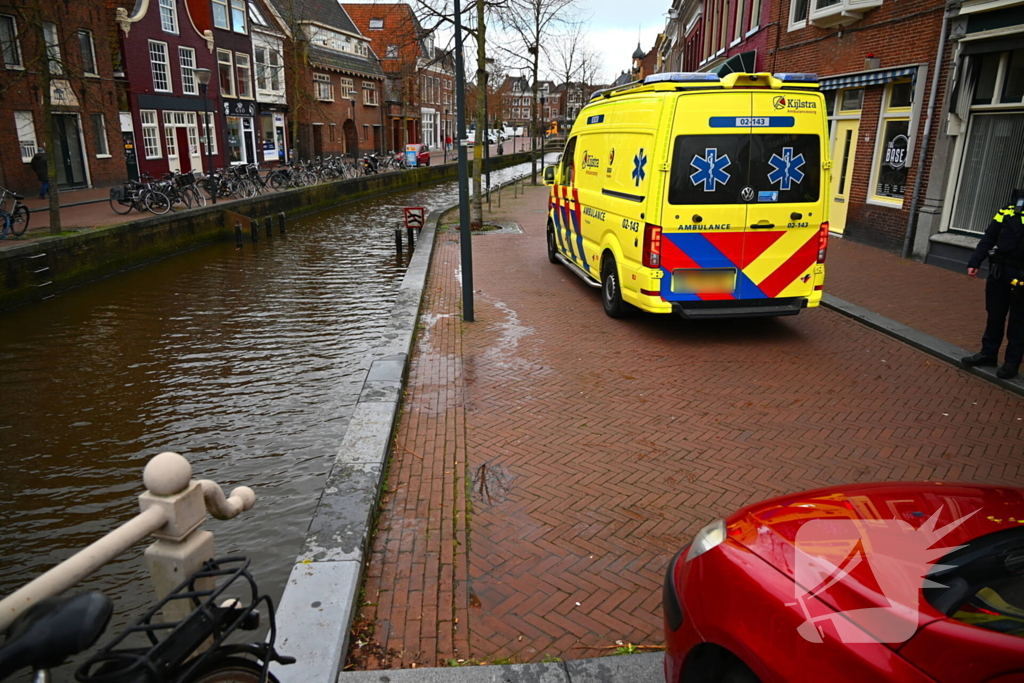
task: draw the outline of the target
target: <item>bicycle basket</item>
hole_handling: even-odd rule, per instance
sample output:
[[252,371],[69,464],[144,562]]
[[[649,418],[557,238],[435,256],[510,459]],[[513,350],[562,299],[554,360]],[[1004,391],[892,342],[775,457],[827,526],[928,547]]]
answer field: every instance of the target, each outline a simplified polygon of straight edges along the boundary
[[187,187],[194,184],[196,180],[193,170],[189,172],[175,176],[174,180],[178,187]]
[[[206,561],[202,568],[178,586],[78,669],[74,677],[81,683],[162,683],[194,680],[197,675],[226,653],[244,651],[262,660],[264,677],[271,662],[292,663],[294,659],[278,655],[273,647],[276,634],[273,604],[268,595],[258,595],[258,587],[248,570],[249,560],[243,556]],[[255,630],[260,618],[256,609],[266,602],[270,631],[264,642],[243,644],[225,643],[237,630]],[[169,605],[180,607],[182,602],[192,610],[188,617],[178,622],[163,622],[162,610]],[[139,647],[125,641],[131,637],[148,639],[148,646]]]

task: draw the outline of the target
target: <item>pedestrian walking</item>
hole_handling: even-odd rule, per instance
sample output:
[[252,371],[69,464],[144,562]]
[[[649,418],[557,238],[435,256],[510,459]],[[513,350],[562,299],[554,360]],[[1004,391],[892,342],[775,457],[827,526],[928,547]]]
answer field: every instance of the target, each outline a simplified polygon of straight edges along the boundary
[[45,147],[39,146],[30,163],[32,169],[41,183],[39,194],[40,200],[47,197],[49,189],[49,184],[48,165]]
[[981,352],[962,359],[963,365],[970,367],[998,365],[998,353],[1005,333],[1007,341],[1003,365],[998,368],[996,376],[1009,380],[1018,374],[1024,353],[1024,189],[1014,190],[1012,206],[998,212],[987,228],[968,263],[968,275],[973,278],[987,257],[989,261],[989,274],[985,290],[987,322],[983,336]]
[[449,134],[449,136],[447,136],[445,142],[447,151],[451,151],[452,149],[452,138]]

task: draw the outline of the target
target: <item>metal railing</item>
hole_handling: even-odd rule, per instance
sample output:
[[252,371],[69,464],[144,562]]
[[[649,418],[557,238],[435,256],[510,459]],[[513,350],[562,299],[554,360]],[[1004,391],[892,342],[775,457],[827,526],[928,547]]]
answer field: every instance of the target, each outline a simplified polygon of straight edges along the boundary
[[[144,469],[143,482],[147,490],[139,496],[141,513],[0,601],[0,633],[4,632],[19,616],[36,603],[64,592],[148,536],[158,539],[144,553],[157,596],[163,598],[186,577],[198,570],[203,562],[214,557],[213,533],[200,529],[208,513],[219,519],[230,519],[254,506],[255,493],[246,486],[236,487],[227,498],[218,484],[209,480],[193,480],[191,465],[178,453],[164,452],[152,458]],[[168,617],[184,618],[186,614]]]

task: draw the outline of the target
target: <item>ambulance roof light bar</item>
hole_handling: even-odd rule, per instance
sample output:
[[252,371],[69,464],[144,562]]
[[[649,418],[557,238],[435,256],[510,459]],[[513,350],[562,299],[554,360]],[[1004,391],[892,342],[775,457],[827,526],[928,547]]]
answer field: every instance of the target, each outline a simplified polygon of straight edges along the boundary
[[773,77],[785,83],[817,83],[819,79],[816,73],[776,73]]
[[691,83],[714,82],[720,82],[719,74],[706,72],[667,72],[663,73],[653,74],[646,77],[643,82],[645,85],[649,84],[666,82],[677,83]]

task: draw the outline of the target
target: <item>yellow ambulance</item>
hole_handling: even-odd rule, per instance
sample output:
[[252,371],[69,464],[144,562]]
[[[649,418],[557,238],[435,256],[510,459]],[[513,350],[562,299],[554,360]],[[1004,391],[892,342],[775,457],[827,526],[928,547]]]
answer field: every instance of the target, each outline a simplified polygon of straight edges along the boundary
[[814,74],[661,73],[632,84],[595,93],[573,125],[558,165],[545,169],[545,182],[551,186],[547,235],[549,261],[564,264],[591,286],[602,289],[603,308],[610,317],[621,317],[635,308],[652,313],[674,313],[690,318],[792,315],[820,304],[828,233],[826,200],[829,184],[827,111]]

